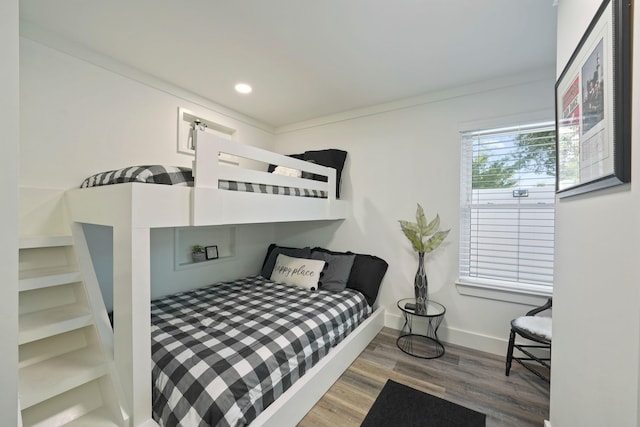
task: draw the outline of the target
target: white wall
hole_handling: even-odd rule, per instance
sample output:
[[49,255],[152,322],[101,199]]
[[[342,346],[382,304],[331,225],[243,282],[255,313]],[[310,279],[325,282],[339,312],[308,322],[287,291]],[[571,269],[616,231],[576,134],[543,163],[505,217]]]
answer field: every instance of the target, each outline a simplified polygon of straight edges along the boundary
[[178,107],[182,106],[197,113],[202,112],[223,125],[238,130],[238,140],[243,143],[268,148],[272,140],[271,133],[195,103],[53,49],[23,37],[20,41],[21,111],[21,156],[20,185],[27,186],[66,189],[78,186],[85,177],[98,172],[130,165],[151,164],[170,164],[176,166],[191,166],[192,156],[177,154],[177,125]]
[[[564,200],[558,204],[556,224],[556,284],[554,294],[554,335],[552,360],[551,411],[550,419],[554,427],[573,426],[639,426],[639,372],[640,268],[637,261],[637,246],[640,238],[638,172],[640,168],[640,147],[637,135],[640,123],[638,114],[634,112],[632,127],[632,184]],[[601,0],[561,0],[558,7],[558,34],[557,75],[559,75],[600,4]],[[638,86],[634,85],[632,97],[633,108],[640,106]],[[639,82],[640,70],[635,60],[633,80]],[[638,59],[640,38],[636,36],[634,57]],[[636,24],[640,15],[635,13]]]
[[553,69],[548,69],[528,75],[502,79],[311,122],[277,130],[276,149],[284,153],[302,152],[307,149],[340,148],[349,152],[343,178],[342,190],[345,198],[352,201],[352,216],[341,223],[317,223],[314,228],[294,224],[279,226],[277,235],[284,243],[322,245],[333,249],[375,254],[388,261],[389,267],[379,295],[379,304],[387,308],[387,325],[401,327],[396,300],[413,295],[413,280],[417,267],[417,257],[406,238],[401,234],[398,219],[415,219],[416,202],[421,203],[430,218],[439,213],[443,227],[452,229],[445,243],[426,260],[430,296],[448,308],[439,336],[445,340],[505,355],[510,320],[527,311],[527,307],[518,304],[461,295],[455,284],[458,275],[460,130],[469,130],[477,127],[519,124],[521,120],[553,120]]
[[[191,166],[192,156],[177,153],[177,127],[178,107],[182,107],[238,131],[234,138],[239,142],[269,149],[274,140],[269,127],[172,86],[118,64],[107,58],[97,57],[73,46],[57,45],[55,49],[25,37],[20,38],[20,71],[21,129],[20,185],[22,190],[21,213],[21,234],[37,234],[45,231],[64,232],[67,228],[58,224],[63,221],[61,196],[65,190],[79,186],[83,179],[92,174],[129,165],[160,164]],[[159,244],[152,249],[152,277],[155,281],[153,295],[186,289],[259,271],[266,248],[273,237],[273,227],[269,225],[237,227],[237,256],[222,262],[209,263],[183,271],[175,271],[173,260],[173,235],[170,230],[154,232],[153,237]],[[94,227],[89,232],[99,280],[107,301],[111,300],[112,284],[110,252],[114,249],[108,239],[111,233]]]
[[3,424],[9,426],[18,425],[17,378],[18,354],[17,335],[18,327],[18,191],[19,121],[19,95],[18,0],[0,1],[0,78],[0,126],[3,136],[1,144],[0,167],[2,174],[0,185],[3,206],[0,214],[0,284],[0,336],[4,345],[0,355],[0,376],[1,380],[0,397],[0,412]]

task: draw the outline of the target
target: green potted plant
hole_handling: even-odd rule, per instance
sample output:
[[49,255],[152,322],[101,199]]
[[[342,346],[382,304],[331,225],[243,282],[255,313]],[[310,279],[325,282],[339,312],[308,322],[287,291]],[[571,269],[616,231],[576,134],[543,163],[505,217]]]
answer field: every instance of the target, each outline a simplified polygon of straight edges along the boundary
[[418,253],[419,257],[418,269],[414,281],[415,303],[415,312],[418,314],[426,314],[428,301],[428,282],[426,272],[424,268],[424,259],[425,253],[429,253],[437,249],[447,236],[450,230],[439,230],[440,226],[440,219],[438,214],[432,221],[428,222],[425,216],[424,211],[421,205],[417,203],[416,218],[416,223],[412,222],[400,220],[399,222],[403,233],[410,241],[414,250]]
[[203,246],[197,244],[192,246],[192,259],[194,263],[197,262],[201,262],[206,260],[205,249]]

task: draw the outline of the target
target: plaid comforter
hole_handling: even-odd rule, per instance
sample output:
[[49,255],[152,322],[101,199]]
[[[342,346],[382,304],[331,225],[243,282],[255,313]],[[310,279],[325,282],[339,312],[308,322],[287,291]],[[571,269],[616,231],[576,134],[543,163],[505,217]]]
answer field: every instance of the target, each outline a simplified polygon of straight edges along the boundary
[[80,187],[85,188],[131,182],[152,183],[156,184],[186,186],[193,186],[194,179],[190,168],[156,165],[149,165],[147,166],[132,166],[100,173],[90,176],[83,181]]
[[[99,173],[86,178],[81,184],[80,188],[85,188],[131,182],[183,186],[194,186],[194,179],[191,168],[157,165],[149,165],[147,166],[133,166]],[[317,198],[328,198],[328,191],[290,187],[224,180],[218,180],[218,188],[225,190],[304,197]]]
[[341,292],[311,291],[266,280],[259,275],[228,283],[223,283],[161,298],[152,303],[153,415],[162,426],[242,426],[250,422],[348,334],[370,315],[371,311],[365,299],[359,292],[349,289]]

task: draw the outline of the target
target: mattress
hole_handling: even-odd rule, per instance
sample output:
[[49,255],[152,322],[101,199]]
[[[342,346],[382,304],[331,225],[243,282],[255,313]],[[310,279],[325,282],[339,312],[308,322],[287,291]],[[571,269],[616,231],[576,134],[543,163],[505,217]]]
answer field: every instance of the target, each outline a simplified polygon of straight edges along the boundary
[[[167,185],[184,186],[194,186],[194,180],[191,168],[159,165],[148,165],[146,166],[133,166],[94,174],[83,181],[80,187],[85,188],[133,182]],[[302,188],[290,187],[224,180],[218,180],[218,188],[225,190],[249,192],[268,194],[283,195],[317,198],[327,198],[329,194],[325,191]]]
[[152,302],[153,417],[162,426],[190,425],[195,426],[243,426],[250,422],[371,314],[371,309],[362,294],[352,289],[337,292],[308,290],[267,280],[260,276],[254,276],[227,283],[222,283],[161,298]]

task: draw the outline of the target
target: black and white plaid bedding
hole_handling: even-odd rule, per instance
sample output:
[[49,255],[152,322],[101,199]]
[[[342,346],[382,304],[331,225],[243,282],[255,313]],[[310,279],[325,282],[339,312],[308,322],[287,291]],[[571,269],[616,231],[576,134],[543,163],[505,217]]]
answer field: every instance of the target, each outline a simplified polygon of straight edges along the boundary
[[[191,168],[157,165],[149,166],[135,166],[99,173],[86,178],[79,187],[85,188],[131,182],[136,182],[169,185],[188,186],[194,186],[194,180]],[[218,189],[237,191],[251,192],[268,194],[285,195],[316,198],[328,198],[327,191],[271,185],[223,180],[219,180]]]
[[219,180],[217,188],[226,190],[250,192],[255,192],[269,194],[285,195],[316,198],[327,198],[327,192],[325,191],[281,186],[231,181]]
[[84,188],[122,183],[133,182],[151,183],[168,185],[193,186],[194,179],[190,168],[156,165],[148,166],[135,166],[99,173],[86,178],[79,187]]
[[152,302],[153,416],[162,426],[243,426],[250,422],[348,334],[370,315],[371,310],[362,294],[351,289],[340,292],[314,291],[272,282],[256,276],[164,297]]

